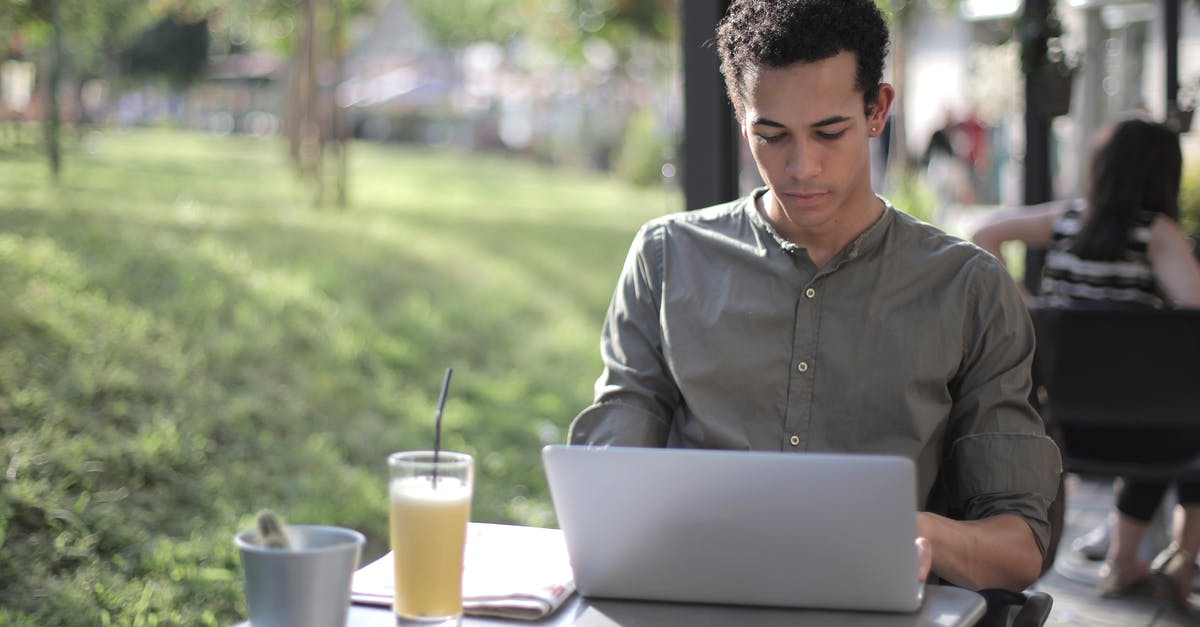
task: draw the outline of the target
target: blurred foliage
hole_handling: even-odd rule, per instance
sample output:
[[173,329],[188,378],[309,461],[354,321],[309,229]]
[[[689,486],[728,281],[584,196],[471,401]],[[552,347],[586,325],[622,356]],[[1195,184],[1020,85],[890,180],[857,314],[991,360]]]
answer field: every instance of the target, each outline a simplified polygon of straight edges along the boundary
[[[92,0],[82,1],[58,0],[62,16],[69,67],[79,74],[102,75],[105,63],[117,63],[122,53],[141,40],[137,47],[145,48],[145,39],[162,30],[168,21],[193,24],[207,19],[207,36],[211,37],[209,50],[216,54],[253,50],[290,51],[295,44],[303,0]],[[20,41],[21,55],[31,59],[37,58],[49,39],[51,0],[3,0],[0,4],[0,42]],[[322,0],[322,10],[328,11],[332,2],[340,2],[346,16],[358,15],[375,8],[366,0]],[[163,50],[165,41],[153,47]]]
[[200,79],[207,62],[209,51],[209,31],[207,19],[188,21],[180,16],[168,15],[159,20],[154,26],[143,31],[123,53],[122,64],[128,75],[136,77],[165,76],[173,87],[181,88]]
[[922,5],[930,9],[946,11],[956,9],[963,0],[876,0],[876,3],[894,25],[900,25],[907,24],[916,9]]
[[456,48],[483,41],[507,45],[519,39],[530,40],[561,52],[565,58],[581,64],[584,59],[583,46],[591,38],[600,38],[611,44],[626,57],[638,41],[671,42],[678,38],[678,0],[411,0],[411,6],[430,27],[437,39],[447,47]]
[[919,172],[915,171],[902,177],[898,185],[894,185],[887,197],[894,207],[920,220],[932,223],[937,203],[937,196],[935,191],[925,180]]
[[444,417],[443,445],[474,454],[479,462],[473,520],[544,525],[555,523],[537,456],[543,443],[562,441],[572,416],[589,402],[600,365],[596,347],[600,324],[633,232],[645,219],[682,207],[677,194],[635,189],[606,178],[477,155],[361,144],[354,147],[355,206],[350,212],[315,208],[294,183],[278,141],[203,136],[163,130],[85,135],[56,189],[25,148],[0,145],[0,341],[0,625],[229,625],[245,616],[240,567],[231,536],[253,525],[253,513],[266,506],[297,523],[336,524],[360,529],[369,537],[363,560],[381,556],[387,544],[386,454],[431,446],[435,403],[445,366],[456,370]]
[[[210,19],[213,40],[211,49],[214,54],[223,54],[257,50],[273,51],[285,54],[291,52],[296,45],[302,25],[302,13],[305,0],[184,0],[196,10],[200,11]],[[318,0],[318,20],[323,24],[327,24],[331,18],[329,14],[334,2],[339,3],[344,16],[368,15],[380,9],[385,0]]]
[[1181,224],[1184,231],[1191,234],[1195,237],[1200,236],[1200,164],[1195,162],[1185,167],[1182,178],[1180,196],[1179,200],[1181,217]]
[[660,183],[663,179],[662,171],[664,164],[672,160],[672,156],[675,151],[676,138],[663,124],[661,118],[655,110],[647,108],[641,110],[634,114],[626,130],[617,159],[616,169],[621,178],[636,185],[648,185]]
[[[60,14],[65,34],[64,42],[69,60],[67,65],[80,72],[98,74],[105,60],[113,57],[143,28],[152,23],[154,17],[147,0],[91,0],[87,2],[69,2],[58,0]],[[10,49],[0,49],[0,53],[14,53],[30,60],[38,59],[41,50],[48,45],[51,31],[51,0],[5,0],[0,6],[0,41],[8,44]]]

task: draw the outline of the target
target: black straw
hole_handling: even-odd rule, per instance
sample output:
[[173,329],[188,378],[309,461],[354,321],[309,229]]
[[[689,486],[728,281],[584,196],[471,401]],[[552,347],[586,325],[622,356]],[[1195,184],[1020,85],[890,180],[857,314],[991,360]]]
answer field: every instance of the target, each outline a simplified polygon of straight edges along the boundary
[[436,415],[434,452],[433,461],[432,487],[436,488],[437,482],[437,467],[439,459],[442,419],[443,411],[452,374],[452,368],[447,367],[441,390],[439,402]]

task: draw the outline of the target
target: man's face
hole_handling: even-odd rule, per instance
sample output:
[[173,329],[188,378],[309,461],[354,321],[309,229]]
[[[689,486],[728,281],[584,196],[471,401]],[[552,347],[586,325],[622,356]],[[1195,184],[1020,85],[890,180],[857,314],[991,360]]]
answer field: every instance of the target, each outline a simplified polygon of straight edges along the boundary
[[852,53],[842,52],[833,57],[812,63],[797,63],[781,68],[762,68],[746,82],[742,129],[763,179],[769,186],[774,199],[766,212],[785,236],[802,239],[813,235],[840,234],[839,229],[863,228],[849,214],[869,209],[872,198],[868,137],[880,134],[892,94],[890,87],[885,85],[869,118],[864,112],[863,93],[855,89],[856,59]]

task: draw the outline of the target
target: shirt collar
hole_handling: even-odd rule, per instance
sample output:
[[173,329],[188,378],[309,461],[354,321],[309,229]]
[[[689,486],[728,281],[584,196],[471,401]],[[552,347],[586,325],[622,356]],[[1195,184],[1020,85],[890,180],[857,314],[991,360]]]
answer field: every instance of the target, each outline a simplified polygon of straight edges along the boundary
[[895,209],[886,198],[876,194],[877,198],[883,203],[884,209],[879,218],[844,249],[847,253],[847,260],[852,259],[874,248],[880,243],[894,219]]
[[[894,218],[895,209],[885,197],[876,194],[877,198],[883,202],[884,210],[879,219],[860,234],[848,245],[836,254],[826,266],[831,271],[842,263],[855,259],[862,254],[871,250],[881,242]],[[770,223],[758,208],[758,201],[769,189],[764,186],[752,191],[746,204],[746,209],[753,224],[770,235],[783,250],[790,253],[796,253],[804,249],[781,235]]]
[[761,230],[766,232],[784,251],[791,253],[799,252],[803,249],[781,235],[770,223],[759,209],[759,201],[768,190],[768,187],[764,186],[753,190],[748,199],[745,209],[749,216],[752,223]]

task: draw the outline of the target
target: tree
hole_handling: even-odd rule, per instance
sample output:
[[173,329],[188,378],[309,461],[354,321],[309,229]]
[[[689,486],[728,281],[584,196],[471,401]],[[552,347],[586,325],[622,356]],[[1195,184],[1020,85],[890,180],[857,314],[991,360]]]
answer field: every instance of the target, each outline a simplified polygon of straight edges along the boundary
[[191,5],[208,9],[214,38],[211,46],[217,50],[231,53],[251,49],[272,49],[289,57],[283,125],[289,159],[298,177],[313,186],[313,202],[320,205],[325,199],[326,188],[323,164],[329,152],[336,162],[335,200],[341,206],[345,206],[347,194],[347,149],[339,111],[333,97],[336,86],[341,82],[341,70],[346,52],[345,18],[370,10],[367,0],[190,0]]
[[[285,124],[289,139],[289,152],[300,176],[311,181],[314,186],[314,203],[322,203],[327,192],[324,165],[326,153],[330,152],[335,161],[335,200],[339,206],[346,207],[348,191],[347,143],[339,109],[335,96],[337,86],[341,81],[346,51],[344,15],[365,9],[359,0],[303,0],[298,41],[293,49],[291,70],[289,74],[289,93],[293,96]],[[322,68],[328,68],[328,79],[323,100],[320,73]]]
[[134,34],[153,17],[146,0],[91,0],[87,2],[70,2],[66,0],[6,0],[0,7],[0,41],[22,40],[24,44],[21,53],[37,63],[44,138],[49,165],[53,176],[58,177],[62,163],[60,141],[61,116],[59,99],[63,78],[72,76],[77,84],[85,76],[105,75],[110,86],[115,84],[115,69],[118,53]]
[[[210,50],[237,51],[250,48],[274,48],[293,55],[293,68],[302,64],[306,71],[292,76],[293,90],[305,85],[299,108],[303,113],[304,140],[298,132],[291,134],[294,160],[301,175],[319,181],[319,162],[329,137],[340,143],[342,134],[332,129],[335,117],[333,104],[321,102],[316,73],[334,54],[345,54],[343,17],[366,10],[366,0],[89,0],[83,3],[66,0],[0,0],[0,43],[20,32],[31,57],[38,59],[47,155],[55,176],[61,165],[58,83],[68,73],[78,80],[90,76],[104,76],[110,98],[124,68],[142,76],[163,76],[177,89],[197,79]],[[339,167],[339,198],[344,198],[344,162]],[[302,162],[300,146],[306,142],[308,158]],[[334,150],[340,162],[345,157],[345,148]],[[292,23],[302,24],[300,30],[286,26]]]
[[0,19],[0,27],[7,26],[14,33],[30,32],[32,44],[41,43],[47,47],[42,65],[43,71],[38,73],[43,75],[42,88],[44,93],[43,120],[43,136],[48,162],[52,176],[57,180],[61,171],[60,125],[61,121],[58,101],[60,80],[64,61],[63,42],[64,19],[61,0],[18,0]]

